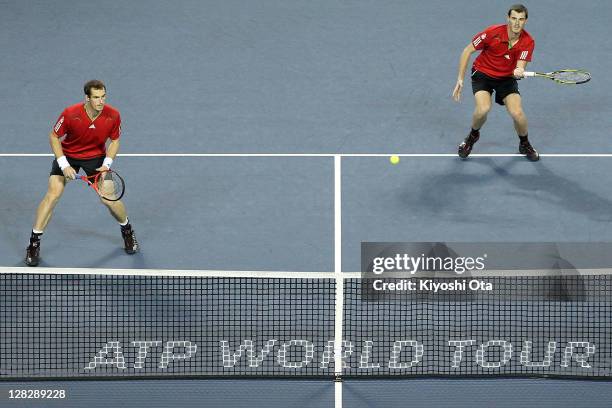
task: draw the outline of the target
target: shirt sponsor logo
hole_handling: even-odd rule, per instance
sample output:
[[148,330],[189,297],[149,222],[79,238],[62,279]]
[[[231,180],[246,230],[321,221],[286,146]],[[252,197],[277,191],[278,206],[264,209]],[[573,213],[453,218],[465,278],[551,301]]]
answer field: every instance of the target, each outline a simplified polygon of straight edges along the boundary
[[64,116],[62,116],[58,121],[55,126],[54,128],[54,132],[57,133],[61,127],[64,121]]

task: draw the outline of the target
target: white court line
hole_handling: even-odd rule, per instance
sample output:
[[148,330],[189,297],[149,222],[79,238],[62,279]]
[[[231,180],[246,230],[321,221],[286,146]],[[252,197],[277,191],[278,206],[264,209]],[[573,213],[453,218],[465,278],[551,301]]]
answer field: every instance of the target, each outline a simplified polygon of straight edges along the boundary
[[[123,157],[185,157],[337,157],[388,157],[393,155],[403,157],[458,157],[456,153],[375,153],[371,154],[365,153],[125,153],[117,155]],[[542,153],[539,157],[564,158],[570,157],[581,158],[598,158],[596,157],[608,158],[612,157],[612,153]],[[53,157],[52,153],[0,153],[0,157]],[[470,158],[477,157],[522,157],[525,156],[517,153],[504,153],[480,154],[476,153],[470,155]]]
[[343,385],[341,381],[341,377],[343,372],[343,358],[342,358],[344,307],[344,277],[342,271],[342,221],[341,210],[342,206],[341,199],[341,183],[342,179],[341,172],[342,157],[337,154],[334,158],[334,238],[335,249],[334,253],[335,293],[335,306],[334,347],[334,372],[335,376],[334,397],[334,408],[342,408],[343,404]]
[[[362,273],[357,271],[349,272],[342,272],[338,271],[330,272],[270,271],[234,270],[189,270],[157,269],[124,269],[90,268],[28,267],[0,266],[0,276],[4,274],[25,274],[89,275],[140,276],[183,277],[197,277],[208,278],[215,277],[238,278],[267,278],[290,279],[362,279]],[[489,278],[499,276],[509,277],[540,276],[571,276],[576,275],[585,276],[612,275],[612,268],[579,268],[577,269],[544,269],[522,270],[492,270],[472,271],[467,275],[458,274],[430,275],[425,274],[412,275],[408,273],[392,272],[386,272],[380,275],[380,278],[421,278],[436,279],[440,278],[447,279],[451,277]]]
[[[0,275],[7,274],[45,274],[68,275],[103,275],[126,276],[150,276],[173,277],[201,277],[206,278],[215,277],[238,278],[256,278],[303,279],[336,279],[338,273],[332,272],[302,272],[280,271],[251,271],[219,270],[183,270],[161,269],[117,269],[95,268],[82,268],[30,267],[22,267],[0,266]],[[346,278],[360,278],[361,272],[344,273]]]

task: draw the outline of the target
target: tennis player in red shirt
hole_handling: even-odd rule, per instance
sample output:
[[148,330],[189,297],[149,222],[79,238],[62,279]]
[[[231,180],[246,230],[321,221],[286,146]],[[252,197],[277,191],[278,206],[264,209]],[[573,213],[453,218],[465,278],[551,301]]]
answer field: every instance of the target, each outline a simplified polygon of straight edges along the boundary
[[528,10],[523,4],[517,4],[510,7],[506,24],[496,25],[491,26],[475,36],[470,44],[463,51],[460,58],[457,82],[453,91],[453,99],[458,102],[463,88],[463,80],[470,57],[477,50],[482,51],[474,61],[471,74],[472,88],[475,100],[475,108],[472,119],[472,128],[469,134],[459,146],[458,153],[461,158],[467,158],[471,152],[474,144],[478,141],[480,135],[479,131],[484,124],[492,104],[492,96],[495,91],[495,102],[505,106],[513,120],[515,129],[519,137],[519,152],[532,161],[539,161],[539,154],[531,145],[528,139],[528,122],[522,107],[517,80],[522,78],[527,64],[531,59],[535,44],[534,40],[524,28],[528,18]]
[[[51,217],[53,210],[63,193],[66,180],[73,180],[81,167],[88,176],[110,168],[119,149],[121,129],[121,120],[119,111],[106,103],[106,89],[103,81],[93,80],[84,84],[85,103],[79,103],[68,107],[62,112],[49,136],[50,144],[55,157],[53,161],[48,184],[48,191],[38,207],[29,245],[26,250],[25,263],[30,266],[38,265],[40,257],[40,243],[41,237]],[[128,219],[124,204],[120,201],[100,200],[108,208],[111,214],[120,225],[125,251],[129,254],[134,254],[140,249],[133,229]],[[111,142],[106,146],[107,139]]]

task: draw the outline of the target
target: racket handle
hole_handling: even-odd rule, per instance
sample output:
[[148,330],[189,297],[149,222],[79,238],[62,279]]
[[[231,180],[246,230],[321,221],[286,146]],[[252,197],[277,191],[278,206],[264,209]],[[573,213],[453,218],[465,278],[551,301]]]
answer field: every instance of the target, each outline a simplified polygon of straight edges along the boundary
[[535,77],[536,75],[536,73],[532,71],[524,71],[523,73],[524,77]]

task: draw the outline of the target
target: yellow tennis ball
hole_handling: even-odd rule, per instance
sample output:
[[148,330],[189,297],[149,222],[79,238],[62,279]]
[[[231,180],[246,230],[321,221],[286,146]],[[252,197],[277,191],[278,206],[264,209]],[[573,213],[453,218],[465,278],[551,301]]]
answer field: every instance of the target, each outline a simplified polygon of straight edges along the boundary
[[394,165],[399,163],[400,161],[400,157],[395,155],[390,157],[390,163]]

